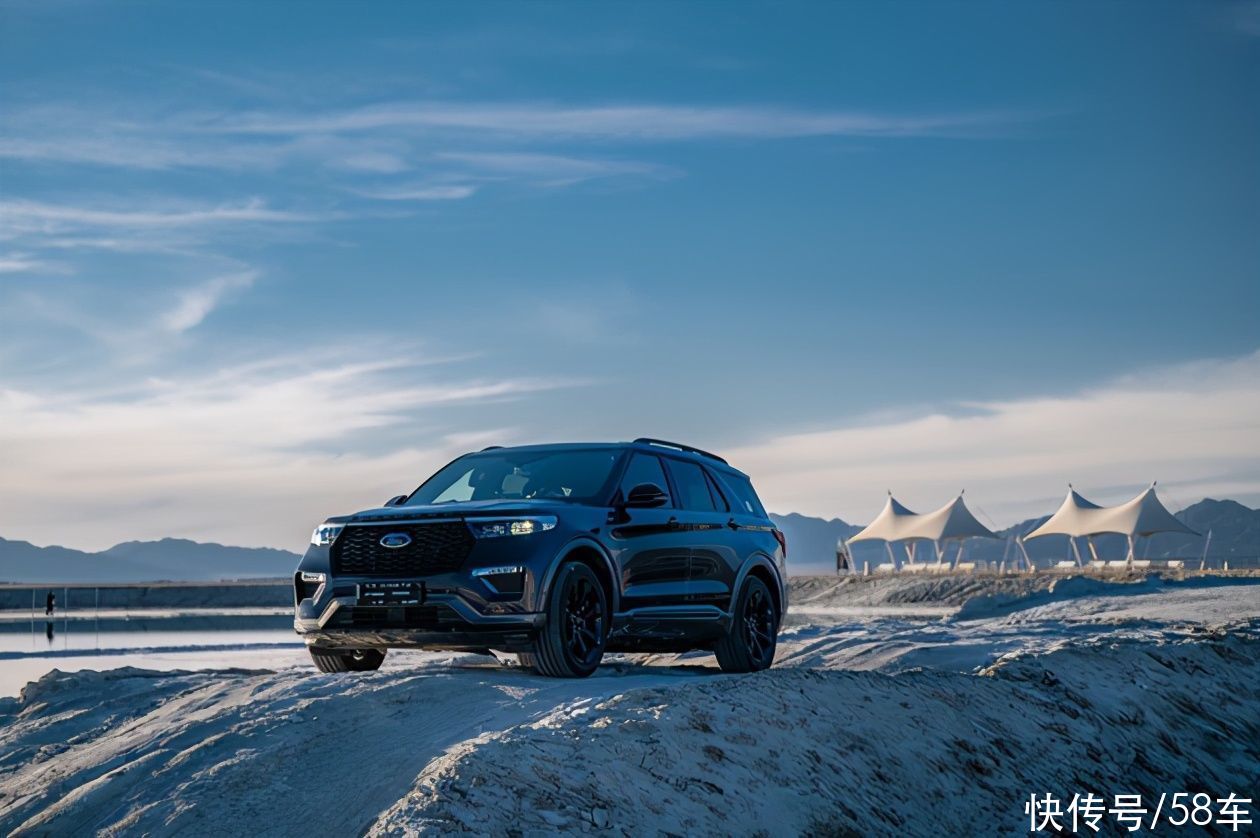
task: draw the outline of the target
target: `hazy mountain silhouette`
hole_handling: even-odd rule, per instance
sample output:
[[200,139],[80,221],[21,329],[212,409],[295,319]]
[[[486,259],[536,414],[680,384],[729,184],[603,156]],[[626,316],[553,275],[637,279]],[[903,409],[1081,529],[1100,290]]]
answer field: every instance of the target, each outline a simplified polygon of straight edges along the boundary
[[[299,555],[271,548],[246,548],[171,538],[155,541],[122,543],[101,552],[91,553],[58,546],[38,547],[27,542],[0,539],[0,582],[110,583],[115,582],[186,581],[288,577],[295,569]],[[1231,500],[1205,499],[1175,514],[1198,533],[1212,532],[1209,555],[1215,562],[1253,560],[1260,555],[1260,512]],[[837,519],[826,520],[792,513],[770,516],[787,537],[789,568],[793,574],[833,573],[837,540],[850,537],[863,527]],[[1202,538],[1176,534],[1159,534],[1141,542],[1138,555],[1153,558],[1199,558],[1205,546]],[[999,532],[1003,541],[973,539],[966,544],[967,559],[997,562],[1015,556],[1005,537],[1027,533],[1046,518],[1029,519]],[[1043,565],[1071,557],[1066,537],[1049,537],[1027,543],[1032,559]],[[867,542],[852,546],[855,563],[887,561],[887,555],[882,542]],[[1121,559],[1126,553],[1122,536],[1104,536],[1094,539],[1102,558]],[[920,547],[920,560],[932,558],[931,547]]]
[[126,542],[100,552],[91,553],[58,546],[39,547],[24,541],[13,541],[0,538],[0,582],[110,583],[114,582],[183,581],[287,577],[294,571],[299,558],[296,554],[277,549],[236,547],[171,538],[147,542]]

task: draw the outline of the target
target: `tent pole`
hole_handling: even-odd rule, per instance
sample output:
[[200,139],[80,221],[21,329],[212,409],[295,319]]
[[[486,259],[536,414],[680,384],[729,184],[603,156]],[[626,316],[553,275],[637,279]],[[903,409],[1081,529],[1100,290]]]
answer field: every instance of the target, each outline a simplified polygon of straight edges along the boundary
[[1133,563],[1135,551],[1135,540],[1133,535],[1129,534],[1127,537],[1128,543],[1128,552],[1126,560],[1126,564],[1129,569],[1131,569]]
[[1034,572],[1035,567],[1028,553],[1023,539],[1016,536],[1016,542],[1025,561],[1028,572],[1030,573]]
[[1097,551],[1095,542],[1093,540],[1093,536],[1087,536],[1087,541],[1092,560],[1096,562],[1100,560]]
[[1206,558],[1211,539],[1212,532],[1210,529],[1206,537],[1200,564],[1200,571],[1205,570],[1206,564]]
[[964,546],[965,541],[959,538],[958,547],[954,563],[954,569],[957,569],[963,558]]
[[933,542],[934,550],[936,558],[937,567],[941,565],[943,560],[943,555],[941,549],[941,545],[939,540]]
[[1078,567],[1083,567],[1083,560],[1077,544],[1074,537],[1069,536],[1069,542],[1072,548],[1075,560]]
[[898,569],[897,562],[891,546],[891,542],[885,540],[885,544],[888,555],[894,571]]

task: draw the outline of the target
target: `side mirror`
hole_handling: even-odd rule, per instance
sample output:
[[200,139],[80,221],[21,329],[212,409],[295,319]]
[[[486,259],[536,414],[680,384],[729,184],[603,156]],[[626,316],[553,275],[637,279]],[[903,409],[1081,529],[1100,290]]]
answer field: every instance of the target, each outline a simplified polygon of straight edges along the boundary
[[385,502],[384,506],[387,507],[399,506],[407,499],[408,495],[398,495]]
[[668,500],[668,496],[665,491],[655,484],[651,483],[643,483],[632,488],[625,499],[625,506],[632,508],[651,508],[663,506]]

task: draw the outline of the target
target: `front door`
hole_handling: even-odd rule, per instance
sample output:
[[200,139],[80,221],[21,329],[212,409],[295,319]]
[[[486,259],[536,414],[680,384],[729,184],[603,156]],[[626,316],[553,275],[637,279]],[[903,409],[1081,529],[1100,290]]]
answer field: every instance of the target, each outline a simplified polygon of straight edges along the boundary
[[622,611],[645,607],[676,605],[686,602],[690,557],[688,532],[680,525],[679,514],[659,457],[636,451],[628,465],[620,487],[623,499],[635,486],[650,483],[664,490],[669,497],[663,506],[651,508],[627,508],[611,528],[616,558],[622,578]]

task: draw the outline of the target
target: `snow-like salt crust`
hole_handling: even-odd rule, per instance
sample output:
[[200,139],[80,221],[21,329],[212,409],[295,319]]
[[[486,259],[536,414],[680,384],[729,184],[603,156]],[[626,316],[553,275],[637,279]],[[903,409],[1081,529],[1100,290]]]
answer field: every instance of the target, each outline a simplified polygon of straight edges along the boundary
[[[701,833],[1009,834],[1026,830],[1022,804],[1032,792],[1158,793],[1201,789],[1248,794],[1260,786],[1260,584],[1146,583],[1123,589],[1101,584],[1031,582],[1019,590],[937,579],[935,595],[919,581],[835,590],[834,579],[799,584],[793,599],[807,606],[785,629],[775,670],[752,676],[717,676],[708,655],[619,658],[585,681],[553,681],[469,655],[393,654],[380,673],[340,678],[289,665],[276,670],[54,672],[27,686],[19,699],[0,699],[0,834],[82,834],[101,830],[155,834],[386,834],[614,831],[620,834]],[[849,607],[900,602],[962,608],[951,616],[853,614]]]

